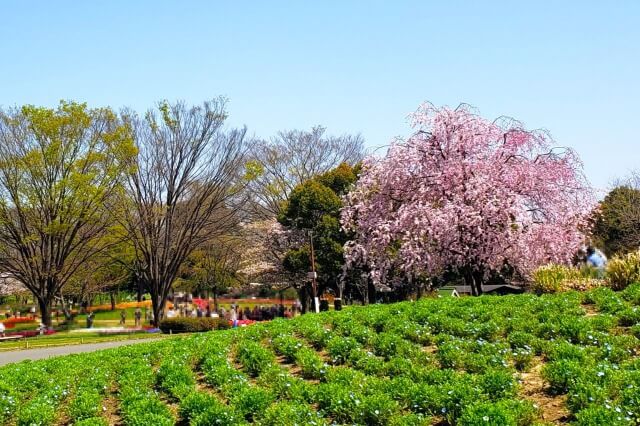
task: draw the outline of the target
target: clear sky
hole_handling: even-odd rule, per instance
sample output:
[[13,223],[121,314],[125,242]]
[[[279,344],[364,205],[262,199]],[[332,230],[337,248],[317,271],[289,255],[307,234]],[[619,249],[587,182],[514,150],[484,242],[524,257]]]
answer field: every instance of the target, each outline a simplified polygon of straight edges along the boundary
[[282,129],[305,128],[322,123],[330,133],[361,132],[370,147],[384,146],[396,135],[408,135],[406,116],[426,99],[437,105],[473,104],[487,119],[506,114],[521,120],[530,128],[547,128],[559,144],[573,147],[581,154],[589,180],[598,188],[606,188],[612,179],[640,166],[640,84],[640,1],[436,1],[226,1],[54,1],[4,0],[0,9],[0,106],[29,103],[54,106],[61,98],[85,101],[94,106],[132,107],[142,111],[161,99],[197,102],[222,94],[229,98],[230,124],[246,124],[255,136],[267,137]]

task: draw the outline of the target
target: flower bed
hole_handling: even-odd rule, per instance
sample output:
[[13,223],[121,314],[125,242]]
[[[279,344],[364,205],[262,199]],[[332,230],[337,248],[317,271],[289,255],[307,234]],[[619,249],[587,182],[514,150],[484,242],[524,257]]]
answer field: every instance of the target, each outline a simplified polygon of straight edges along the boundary
[[530,294],[468,298],[440,298],[386,305],[373,305],[258,323],[251,326],[184,336],[79,355],[0,367],[0,424],[58,424],[60,420],[56,413],[65,412],[64,423],[106,425],[113,419],[101,408],[105,399],[124,425],[222,424],[231,425],[382,425],[399,426],[440,424],[457,425],[528,425],[570,422],[577,425],[636,425],[640,418],[640,283],[618,292],[602,287],[582,293],[571,291],[540,296]]
[[30,317],[11,317],[11,318],[1,321],[5,326],[6,329],[10,329],[14,328],[16,324],[27,324],[31,323],[35,324],[36,320]]

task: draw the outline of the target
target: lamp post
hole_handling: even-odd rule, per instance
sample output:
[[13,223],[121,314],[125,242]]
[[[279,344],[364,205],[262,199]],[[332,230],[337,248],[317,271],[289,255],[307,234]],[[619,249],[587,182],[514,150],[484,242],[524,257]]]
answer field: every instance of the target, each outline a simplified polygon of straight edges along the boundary
[[308,274],[309,278],[311,278],[312,286],[312,294],[315,312],[319,314],[319,301],[317,295],[317,273],[315,269],[315,258],[313,240],[313,232],[310,228],[309,232],[310,244],[311,270]]

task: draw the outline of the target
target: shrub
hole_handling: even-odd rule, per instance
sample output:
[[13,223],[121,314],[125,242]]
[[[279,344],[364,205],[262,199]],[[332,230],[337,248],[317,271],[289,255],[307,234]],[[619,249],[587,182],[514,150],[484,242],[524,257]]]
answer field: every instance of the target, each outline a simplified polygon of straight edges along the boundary
[[621,326],[633,326],[640,323],[640,308],[636,306],[632,308],[628,308],[623,310],[617,314],[618,318],[618,324]]
[[321,379],[325,371],[325,364],[321,357],[313,350],[308,348],[300,348],[295,356],[296,365],[300,366],[302,377],[306,379]]
[[192,419],[190,423],[191,426],[214,426],[223,425],[232,426],[245,424],[244,423],[242,416],[236,413],[234,409],[213,398],[208,400],[206,406],[200,407],[200,412],[194,417]]
[[36,400],[22,407],[18,414],[16,425],[18,426],[47,425],[52,425],[56,418],[56,410],[47,400]]
[[342,364],[346,362],[348,358],[351,351],[357,348],[360,348],[360,344],[353,338],[349,337],[336,336],[331,338],[328,342],[327,347],[327,351],[331,358],[332,364]]
[[284,335],[276,337],[272,340],[272,344],[275,351],[279,354],[285,357],[288,362],[292,362],[295,360],[296,352],[304,346],[301,341],[293,337]]
[[104,418],[100,417],[91,417],[79,421],[74,423],[73,425],[76,426],[109,426],[109,425],[108,421]]
[[226,329],[230,327],[226,320],[218,318],[213,318],[203,317],[199,318],[181,317],[176,318],[169,318],[161,321],[159,327],[163,333],[202,332],[220,329]]
[[243,341],[238,348],[237,359],[250,376],[256,377],[257,376],[268,367],[274,363],[275,358],[273,353],[258,343],[251,341]]
[[490,398],[495,400],[514,396],[517,390],[517,385],[512,373],[507,370],[501,369],[495,369],[487,372],[479,377],[479,384],[485,394],[489,395]]
[[189,366],[172,361],[166,361],[159,367],[157,374],[157,380],[162,388],[175,398],[180,399],[191,392],[193,390],[195,383],[193,372]]
[[550,384],[549,391],[553,394],[563,394],[567,392],[571,386],[572,386],[580,380],[584,373],[584,367],[581,362],[573,360],[564,360],[564,359],[546,364],[542,370],[542,376]]
[[247,421],[252,422],[272,404],[275,398],[272,392],[256,387],[245,387],[234,394],[231,399],[231,403],[238,412],[240,414],[244,416]]
[[263,426],[280,426],[303,425],[322,425],[327,424],[309,405],[296,402],[283,401],[274,404],[267,408],[260,423]]
[[532,282],[531,287],[534,292],[538,294],[555,293],[571,290],[584,291],[602,286],[605,282],[598,277],[598,272],[592,268],[587,267],[579,269],[562,265],[550,264],[536,269],[532,274]]
[[615,256],[608,261],[606,268],[607,276],[611,286],[615,290],[622,290],[632,284],[640,281],[640,251],[637,251],[626,254],[627,255]]
[[506,400],[503,400],[493,403],[484,402],[476,403],[465,408],[458,424],[466,426],[483,426],[490,425],[515,426],[532,424],[536,417],[536,411],[532,404],[528,401]]
[[576,415],[576,420],[575,424],[579,426],[599,426],[603,425],[616,426],[626,426],[634,424],[630,418],[623,414],[621,409],[619,413],[609,408],[599,406],[591,406],[580,411]]
[[400,408],[397,402],[392,399],[387,395],[382,393],[375,393],[371,395],[365,396],[359,409],[361,414],[360,420],[363,424],[376,426],[377,425],[388,425],[392,419],[396,417],[399,413]]
[[78,391],[74,399],[69,404],[68,410],[70,418],[77,420],[81,420],[97,416],[100,412],[102,400],[102,395],[97,391],[93,389],[83,389]]
[[213,395],[202,392],[192,392],[181,401],[179,411],[180,415],[183,419],[190,420],[196,417],[203,412],[206,411],[206,407],[216,404],[217,400]]

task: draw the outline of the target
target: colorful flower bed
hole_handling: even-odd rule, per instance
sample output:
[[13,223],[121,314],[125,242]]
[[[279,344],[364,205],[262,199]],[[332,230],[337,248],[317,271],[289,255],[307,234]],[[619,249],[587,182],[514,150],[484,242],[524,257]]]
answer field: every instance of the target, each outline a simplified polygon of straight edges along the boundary
[[92,353],[0,367],[0,423],[20,425],[39,424],[105,425],[115,423],[129,425],[243,425],[247,424],[274,425],[534,425],[570,423],[580,425],[636,425],[640,418],[640,285],[633,285],[618,293],[602,287],[584,293],[570,292],[537,296],[530,294],[496,297],[427,299],[416,302],[348,308],[340,312],[327,312],[231,329],[191,335]]
[[10,329],[14,328],[16,324],[27,324],[31,323],[35,324],[36,320],[30,317],[11,317],[11,318],[4,320],[0,321],[4,324],[6,329]]

